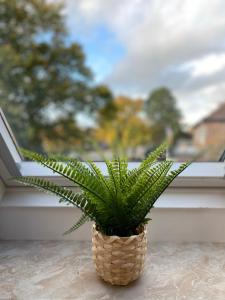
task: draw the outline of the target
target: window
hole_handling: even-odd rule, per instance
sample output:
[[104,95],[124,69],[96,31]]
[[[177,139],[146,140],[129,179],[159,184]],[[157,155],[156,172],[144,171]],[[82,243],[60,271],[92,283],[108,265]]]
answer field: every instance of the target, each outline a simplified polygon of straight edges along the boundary
[[[14,187],[19,188],[18,184],[11,180],[12,177],[21,175],[28,176],[35,176],[46,177],[62,185],[67,186],[69,182],[57,175],[52,173],[49,169],[44,168],[36,163],[27,161],[23,161],[19,153],[18,146],[7,121],[2,111],[0,111],[0,186],[0,192],[3,186],[7,188]],[[225,187],[225,165],[221,162],[195,162],[186,170],[173,182],[172,186],[184,188],[215,187]],[[98,165],[106,175],[106,165],[102,162],[98,162]],[[129,162],[129,168],[131,169],[137,166],[138,162]]]
[[225,105],[223,76],[225,65],[225,47],[223,41],[225,22],[222,13],[224,9],[224,1],[208,3],[206,9],[203,2],[192,5],[184,1],[179,4],[175,1],[166,2],[150,1],[127,1],[115,3],[114,1],[62,1],[63,5],[59,6],[55,1],[12,1],[3,0],[0,4],[0,104],[20,146],[33,150],[44,152],[69,154],[83,160],[90,158],[96,161],[102,161],[102,156],[127,155],[130,161],[139,161],[164,140],[168,139],[171,145],[168,155],[178,161],[193,159],[197,161],[218,161],[225,149]]

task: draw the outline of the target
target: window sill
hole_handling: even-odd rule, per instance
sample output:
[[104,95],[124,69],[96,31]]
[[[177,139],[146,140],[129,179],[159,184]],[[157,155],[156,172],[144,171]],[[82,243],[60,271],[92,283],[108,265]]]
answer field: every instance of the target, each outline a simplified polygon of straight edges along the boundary
[[[155,208],[167,208],[165,209],[174,208],[183,208],[181,209],[190,208],[225,208],[225,189],[221,188],[172,188],[172,187],[162,194],[155,204]],[[31,188],[20,188],[12,188],[7,191],[4,196],[0,208],[24,207],[28,207],[63,208],[74,208],[73,206],[69,206],[58,202],[58,198],[54,196],[48,195],[42,192],[37,191]]]

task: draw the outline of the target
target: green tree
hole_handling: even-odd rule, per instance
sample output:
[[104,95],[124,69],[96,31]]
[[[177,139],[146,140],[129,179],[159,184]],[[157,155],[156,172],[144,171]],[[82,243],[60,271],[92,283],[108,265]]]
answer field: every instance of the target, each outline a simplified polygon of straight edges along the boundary
[[76,116],[78,112],[93,113],[113,99],[110,90],[105,86],[92,86],[92,73],[85,63],[85,56],[80,45],[74,42],[70,42],[70,36],[66,29],[62,12],[63,6],[52,1],[38,0],[0,0],[0,105],[6,113],[21,145],[38,150],[43,150],[44,145],[50,137],[52,142],[60,143],[64,151],[74,144],[65,143],[68,137],[82,141],[82,130],[76,125]]
[[166,137],[174,141],[181,130],[181,114],[180,110],[176,107],[176,100],[169,89],[165,87],[161,87],[151,92],[145,104],[145,111],[151,125],[154,144],[158,144],[162,142]]

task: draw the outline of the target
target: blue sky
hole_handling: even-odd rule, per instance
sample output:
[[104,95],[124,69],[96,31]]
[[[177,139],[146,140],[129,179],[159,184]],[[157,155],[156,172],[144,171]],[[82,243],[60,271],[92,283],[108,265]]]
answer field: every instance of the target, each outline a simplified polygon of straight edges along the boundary
[[84,52],[86,56],[86,64],[90,67],[94,74],[94,79],[96,83],[104,81],[104,79],[112,73],[115,65],[120,62],[125,54],[125,49],[123,45],[114,32],[109,27],[106,23],[100,20],[90,25],[83,26],[84,21],[78,17],[71,18],[70,13],[67,13],[66,18],[67,24],[70,34],[70,39],[81,44],[83,48]]
[[107,28],[104,24],[99,23],[92,28],[89,32],[88,36],[81,34],[76,36],[76,41],[82,45],[87,58],[87,63],[93,71],[95,76],[94,77],[96,82],[100,82],[104,80],[104,78],[108,76],[113,70],[114,65],[119,62],[123,58],[125,51],[123,46],[116,37],[114,33]]

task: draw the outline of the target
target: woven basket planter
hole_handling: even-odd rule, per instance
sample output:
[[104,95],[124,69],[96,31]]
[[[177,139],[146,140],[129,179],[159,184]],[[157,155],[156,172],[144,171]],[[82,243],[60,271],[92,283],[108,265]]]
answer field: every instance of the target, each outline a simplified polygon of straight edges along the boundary
[[128,237],[110,236],[103,235],[102,233],[97,230],[95,225],[93,225],[92,242],[92,247],[93,259],[97,273],[103,280],[110,283],[114,285],[126,285],[131,282],[137,279],[140,275],[143,270],[145,257],[147,248],[146,229],[142,226],[139,234]]

